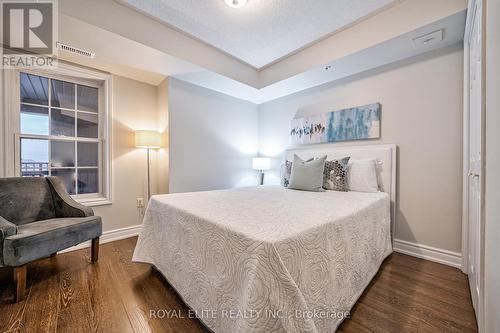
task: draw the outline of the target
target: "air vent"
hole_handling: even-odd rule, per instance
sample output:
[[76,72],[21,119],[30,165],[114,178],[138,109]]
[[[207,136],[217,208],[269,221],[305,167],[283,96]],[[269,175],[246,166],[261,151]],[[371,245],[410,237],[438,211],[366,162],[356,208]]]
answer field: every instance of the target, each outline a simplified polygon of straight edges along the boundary
[[415,49],[427,48],[442,41],[443,41],[444,37],[443,29],[441,29],[412,39],[413,45]]
[[65,44],[58,42],[56,43],[57,49],[67,52],[71,53],[90,58],[94,58],[95,57],[95,53],[79,48],[75,47]]

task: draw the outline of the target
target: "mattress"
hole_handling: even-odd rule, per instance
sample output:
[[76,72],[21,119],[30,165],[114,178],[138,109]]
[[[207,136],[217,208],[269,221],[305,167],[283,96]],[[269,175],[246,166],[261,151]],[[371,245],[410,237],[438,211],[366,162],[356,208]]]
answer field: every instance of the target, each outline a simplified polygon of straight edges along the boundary
[[277,186],[260,186],[235,189],[153,196],[146,211],[143,225],[133,256],[133,261],[153,264],[166,278],[192,310],[191,315],[198,317],[207,327],[216,332],[334,332],[378,270],[382,262],[392,251],[390,229],[390,199],[387,193],[339,192],[335,191],[317,192],[296,191]]

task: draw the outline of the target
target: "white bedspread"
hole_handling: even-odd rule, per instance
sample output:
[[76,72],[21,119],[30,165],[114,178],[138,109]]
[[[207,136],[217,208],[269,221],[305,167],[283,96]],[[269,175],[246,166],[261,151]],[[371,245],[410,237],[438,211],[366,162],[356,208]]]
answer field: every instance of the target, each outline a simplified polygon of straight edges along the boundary
[[378,270],[382,262],[392,251],[390,232],[390,201],[387,193],[328,192],[308,192],[285,189],[279,186],[263,186],[225,190],[153,196],[145,215],[143,226],[132,261],[150,263],[156,266],[206,325],[215,332],[333,332],[343,319],[340,312],[349,311]]

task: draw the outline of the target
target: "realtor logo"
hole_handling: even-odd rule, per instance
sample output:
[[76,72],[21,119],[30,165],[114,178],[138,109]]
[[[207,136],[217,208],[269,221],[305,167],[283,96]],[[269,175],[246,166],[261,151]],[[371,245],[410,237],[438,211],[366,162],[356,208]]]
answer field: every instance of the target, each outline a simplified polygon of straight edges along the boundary
[[55,20],[55,16],[57,12],[54,7],[58,4],[54,1],[26,2],[28,1],[2,1],[2,39],[3,63],[4,67],[10,67],[43,66],[52,65],[53,59],[45,57],[53,55],[56,29]]

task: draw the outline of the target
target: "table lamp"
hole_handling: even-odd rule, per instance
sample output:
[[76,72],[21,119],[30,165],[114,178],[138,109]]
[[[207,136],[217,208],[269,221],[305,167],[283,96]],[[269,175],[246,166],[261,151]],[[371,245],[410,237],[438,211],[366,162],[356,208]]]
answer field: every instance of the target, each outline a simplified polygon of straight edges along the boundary
[[260,185],[263,185],[264,177],[264,172],[265,170],[269,170],[271,165],[271,159],[267,157],[254,157],[252,160],[252,165],[254,170],[258,170],[260,173]]

